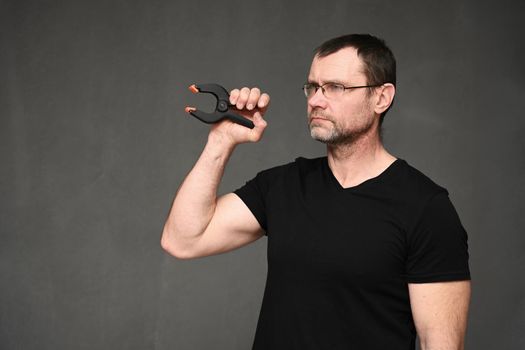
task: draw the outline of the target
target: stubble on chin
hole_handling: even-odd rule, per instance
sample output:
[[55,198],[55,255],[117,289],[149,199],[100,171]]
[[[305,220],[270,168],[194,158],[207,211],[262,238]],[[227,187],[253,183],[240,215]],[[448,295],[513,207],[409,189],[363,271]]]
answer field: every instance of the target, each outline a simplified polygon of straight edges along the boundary
[[327,144],[333,144],[339,142],[341,135],[338,129],[334,123],[330,120],[320,121],[316,122],[315,120],[310,122],[309,126],[310,130],[310,134],[313,139],[321,142]]
[[[344,130],[336,123],[327,118],[327,121],[322,121],[316,122],[309,121],[309,126],[311,137],[315,140],[331,146],[352,144],[363,135],[370,131],[372,124],[364,125],[360,128],[355,130]],[[323,116],[317,115],[322,118],[324,118]]]
[[[332,121],[330,117],[321,110],[315,109],[308,114],[308,124],[310,132],[312,138],[318,141],[325,143],[329,142],[333,137],[335,124]],[[311,118],[321,118],[325,120],[315,120]],[[323,135],[327,132],[328,130],[328,135]]]

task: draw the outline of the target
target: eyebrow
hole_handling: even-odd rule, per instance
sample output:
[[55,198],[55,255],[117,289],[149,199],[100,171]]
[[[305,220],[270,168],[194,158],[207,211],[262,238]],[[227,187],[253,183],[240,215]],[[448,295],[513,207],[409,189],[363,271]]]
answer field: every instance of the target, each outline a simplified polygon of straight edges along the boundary
[[[335,83],[340,84],[346,86],[350,84],[347,84],[347,83],[337,79],[332,79],[334,80],[325,80],[323,84],[319,84],[321,85],[329,83]],[[318,83],[308,78],[307,83],[312,84],[318,84]]]

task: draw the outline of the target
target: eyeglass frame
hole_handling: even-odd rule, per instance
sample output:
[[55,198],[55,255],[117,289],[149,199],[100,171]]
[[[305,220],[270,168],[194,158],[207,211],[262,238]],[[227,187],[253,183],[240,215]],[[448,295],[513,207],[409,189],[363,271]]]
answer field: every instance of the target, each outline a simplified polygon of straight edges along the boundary
[[[316,94],[319,89],[321,89],[323,96],[327,98],[334,98],[333,96],[331,97],[326,96],[324,86],[327,85],[335,85],[340,86],[343,88],[343,92],[349,89],[365,88],[374,87],[378,87],[384,85],[385,83],[371,85],[353,86],[346,86],[343,84],[336,82],[327,82],[321,85],[319,85],[315,83],[308,83],[308,82],[303,85],[302,89],[305,96],[308,99],[312,97]],[[310,85],[315,87],[315,91],[310,97],[307,95],[306,88],[309,84]],[[339,96],[342,96],[342,92],[341,95]]]

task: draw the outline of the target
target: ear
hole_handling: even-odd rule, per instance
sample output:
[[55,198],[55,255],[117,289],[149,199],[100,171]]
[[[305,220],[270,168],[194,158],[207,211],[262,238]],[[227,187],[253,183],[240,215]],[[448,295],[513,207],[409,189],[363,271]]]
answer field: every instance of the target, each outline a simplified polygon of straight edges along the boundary
[[374,111],[379,115],[385,111],[391,105],[395,95],[395,86],[390,83],[386,83],[380,87],[376,96],[376,102],[374,107]]

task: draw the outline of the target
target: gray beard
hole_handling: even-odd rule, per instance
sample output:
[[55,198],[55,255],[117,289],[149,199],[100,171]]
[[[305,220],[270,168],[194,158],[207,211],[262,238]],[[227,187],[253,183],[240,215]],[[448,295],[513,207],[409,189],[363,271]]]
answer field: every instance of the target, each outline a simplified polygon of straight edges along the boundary
[[316,140],[328,145],[334,146],[341,145],[345,145],[352,144],[361,137],[369,132],[373,126],[373,122],[362,126],[360,128],[351,130],[345,130],[341,129],[339,125],[331,121],[331,118],[329,121],[332,125],[332,127],[327,135],[320,135],[316,133],[315,129],[321,127],[313,126],[309,125],[311,137]]

